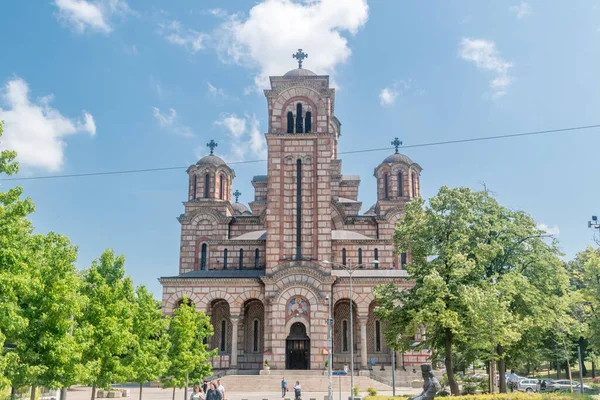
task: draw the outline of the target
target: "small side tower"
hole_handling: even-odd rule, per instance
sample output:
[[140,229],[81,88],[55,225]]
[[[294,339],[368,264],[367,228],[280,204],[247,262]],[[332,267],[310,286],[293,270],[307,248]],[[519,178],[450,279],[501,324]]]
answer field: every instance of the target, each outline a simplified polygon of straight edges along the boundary
[[218,146],[212,139],[207,145],[210,149],[210,154],[200,159],[196,164],[189,167],[187,171],[189,176],[189,188],[188,201],[208,201],[206,200],[228,202],[232,202],[232,182],[235,175],[234,170],[229,167],[220,157],[214,155],[214,148]]

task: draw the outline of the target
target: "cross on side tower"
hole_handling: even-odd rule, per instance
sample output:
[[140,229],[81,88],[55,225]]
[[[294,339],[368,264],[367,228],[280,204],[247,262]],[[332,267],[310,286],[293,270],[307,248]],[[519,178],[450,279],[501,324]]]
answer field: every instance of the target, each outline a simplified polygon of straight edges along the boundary
[[235,202],[238,203],[238,199],[240,195],[241,196],[242,193],[237,189],[236,190],[233,194],[234,197],[235,195]]
[[402,141],[401,141],[396,137],[391,143],[395,148],[395,153],[398,154],[399,150],[398,151],[400,145],[402,145]]
[[211,148],[210,149],[210,155],[213,155],[214,151],[214,148],[218,147],[218,145],[215,141],[211,139],[209,143],[207,143],[207,147]]
[[302,63],[305,58],[308,58],[308,54],[305,53],[301,50],[303,49],[298,49],[298,50],[294,55],[293,53],[293,58],[296,58],[298,61],[298,68],[302,69]]

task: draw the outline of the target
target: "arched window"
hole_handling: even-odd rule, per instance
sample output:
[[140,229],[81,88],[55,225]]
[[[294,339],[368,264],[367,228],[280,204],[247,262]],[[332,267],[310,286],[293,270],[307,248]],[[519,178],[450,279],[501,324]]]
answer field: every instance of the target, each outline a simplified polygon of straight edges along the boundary
[[200,270],[206,270],[207,254],[207,245],[205,242],[201,247],[201,255],[200,266]]
[[291,111],[287,113],[287,133],[293,133],[294,129],[294,119],[293,114]]
[[362,265],[362,248],[359,248],[358,251],[358,264],[361,265]]
[[346,266],[346,250],[344,247],[342,250],[342,265]]
[[244,250],[241,248],[239,252],[239,269],[242,269],[243,267],[243,256]]
[[408,253],[404,252],[402,253],[401,254],[401,260],[400,265],[401,263],[401,269],[405,269],[405,265],[407,264],[407,254]]
[[197,197],[197,177],[198,176],[194,175],[193,180],[193,186],[192,191],[193,195],[192,199],[195,200]]
[[416,179],[416,175],[413,171],[412,176],[412,193],[413,197],[418,197],[417,190]]
[[401,170],[398,174],[398,197],[403,197],[403,175]]
[[381,352],[381,328],[380,321],[376,321],[375,324],[375,351],[377,352]]
[[223,267],[225,269],[227,269],[228,259],[228,250],[226,247],[224,250],[223,258],[224,256]]
[[226,342],[227,334],[226,329],[227,325],[225,320],[222,320],[221,323],[220,342],[219,350],[222,352],[226,352]]
[[297,103],[296,123],[296,133],[303,133],[303,122],[302,109],[302,105],[301,103]]
[[258,248],[256,248],[255,251],[254,265],[255,269],[258,269],[259,267],[259,262],[260,252]]
[[[375,248],[374,251],[374,260],[377,261],[378,261],[378,248]],[[379,265],[379,263],[375,263],[375,268],[377,269]]]
[[258,353],[259,349],[259,342],[260,326],[259,321],[260,320],[256,319],[253,322],[253,351]]
[[348,321],[343,319],[342,324],[342,351],[347,352],[348,350]]
[[224,178],[222,174],[220,176],[220,184],[219,193],[219,197],[222,201],[224,198]]
[[388,180],[388,175],[387,172],[384,176],[384,196],[386,200],[389,198]]
[[209,196],[209,195],[210,175],[208,174],[205,175],[204,193],[204,198],[208,198]]
[[305,131],[306,133],[310,133],[312,129],[312,122],[311,118],[312,116],[310,111],[308,111],[307,113],[306,111],[305,124]]

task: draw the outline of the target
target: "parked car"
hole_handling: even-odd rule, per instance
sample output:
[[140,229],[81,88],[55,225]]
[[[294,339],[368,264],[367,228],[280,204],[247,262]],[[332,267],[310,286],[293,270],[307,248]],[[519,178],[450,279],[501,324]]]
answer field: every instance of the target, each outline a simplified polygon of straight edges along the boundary
[[[580,393],[580,383],[575,381],[570,382],[569,380],[558,380],[554,382],[554,391],[559,392],[557,391],[564,392],[570,392],[570,388],[572,385],[574,393]],[[587,385],[583,385],[584,394],[597,394],[598,390]]]
[[556,390],[555,384],[555,380],[547,378],[543,378],[545,379],[539,379],[538,382],[540,388],[539,389],[540,392],[552,392]]
[[526,379],[522,379],[518,382],[517,389],[517,390],[522,391],[529,392],[538,392],[540,389],[540,385],[537,379],[532,379],[524,378]]

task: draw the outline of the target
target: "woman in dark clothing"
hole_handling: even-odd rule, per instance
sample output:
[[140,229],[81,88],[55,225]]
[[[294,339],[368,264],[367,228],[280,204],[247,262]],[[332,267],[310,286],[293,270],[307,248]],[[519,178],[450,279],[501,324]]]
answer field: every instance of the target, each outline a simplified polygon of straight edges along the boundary
[[206,400],[222,400],[220,392],[217,390],[215,385],[212,381],[209,385],[209,389],[206,395]]

